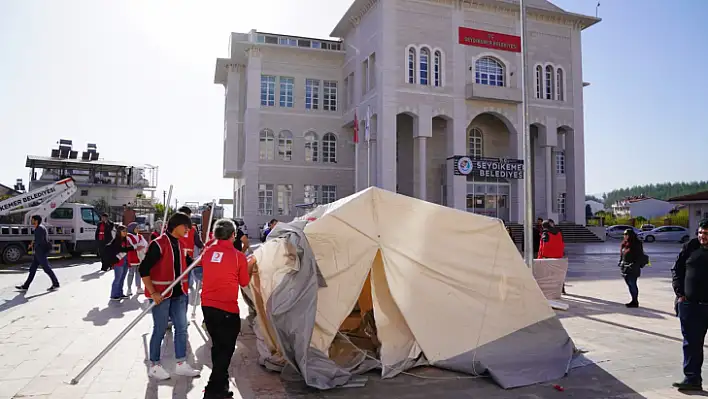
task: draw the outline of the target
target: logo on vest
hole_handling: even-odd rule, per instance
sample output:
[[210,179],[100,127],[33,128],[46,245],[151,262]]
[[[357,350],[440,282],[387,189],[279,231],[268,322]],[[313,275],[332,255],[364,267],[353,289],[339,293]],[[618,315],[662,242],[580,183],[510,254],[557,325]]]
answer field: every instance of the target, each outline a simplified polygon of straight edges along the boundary
[[211,262],[217,263],[221,263],[221,261],[223,257],[223,252],[214,252],[212,255]]

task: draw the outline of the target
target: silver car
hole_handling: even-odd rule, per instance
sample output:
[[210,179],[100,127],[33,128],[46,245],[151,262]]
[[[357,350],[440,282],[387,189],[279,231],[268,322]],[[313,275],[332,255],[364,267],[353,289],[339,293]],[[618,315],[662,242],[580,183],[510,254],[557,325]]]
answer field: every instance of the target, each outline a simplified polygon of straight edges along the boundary
[[624,233],[627,229],[634,230],[639,235],[639,230],[633,226],[627,225],[614,225],[606,228],[607,237],[618,239],[622,238]]
[[661,241],[662,242],[679,242],[683,243],[688,241],[690,238],[689,230],[681,226],[662,226],[649,231],[643,231],[638,234],[639,238],[647,242]]

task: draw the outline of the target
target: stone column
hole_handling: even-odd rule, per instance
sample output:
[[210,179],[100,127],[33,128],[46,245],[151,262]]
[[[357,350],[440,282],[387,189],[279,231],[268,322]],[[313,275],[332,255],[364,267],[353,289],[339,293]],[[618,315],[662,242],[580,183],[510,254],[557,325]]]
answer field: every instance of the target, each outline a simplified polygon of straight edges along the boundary
[[548,218],[552,218],[554,207],[554,197],[552,188],[553,186],[553,181],[555,178],[555,174],[552,168],[553,162],[552,164],[553,147],[549,146],[544,146],[543,151],[545,183],[545,211]]
[[415,197],[423,200],[427,200],[427,138],[432,137],[432,109],[428,106],[421,105],[419,108],[419,114],[417,119],[416,128],[414,132],[414,141],[413,145],[414,149],[413,160],[414,167],[413,186],[413,192]]
[[265,217],[258,217],[258,191],[259,143],[260,121],[260,85],[253,82],[260,82],[262,67],[261,55],[259,48],[252,48],[247,51],[248,59],[246,69],[246,81],[251,83],[247,85],[246,100],[246,105],[243,128],[245,148],[245,160],[243,170],[244,189],[241,194],[241,200],[244,204],[244,212],[242,216],[248,226],[258,226]]

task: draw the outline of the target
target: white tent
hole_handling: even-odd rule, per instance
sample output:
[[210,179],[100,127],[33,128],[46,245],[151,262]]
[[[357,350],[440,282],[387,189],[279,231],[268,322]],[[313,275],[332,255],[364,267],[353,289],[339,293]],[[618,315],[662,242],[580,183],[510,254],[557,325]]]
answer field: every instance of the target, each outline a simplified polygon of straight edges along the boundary
[[256,253],[261,276],[252,283],[260,310],[260,334],[264,336],[271,353],[279,353],[303,376],[308,385],[323,389],[346,383],[354,370],[332,361],[335,337],[351,319],[352,309],[358,308],[362,314],[372,308],[375,321],[377,354],[384,377],[391,377],[409,368],[423,364],[474,374],[486,372],[505,389],[560,378],[567,372],[573,351],[573,344],[522,259],[500,220],[448,208],[375,188],[370,188],[354,195],[316,209],[304,218],[313,220],[304,226],[304,237],[297,223],[280,223]]

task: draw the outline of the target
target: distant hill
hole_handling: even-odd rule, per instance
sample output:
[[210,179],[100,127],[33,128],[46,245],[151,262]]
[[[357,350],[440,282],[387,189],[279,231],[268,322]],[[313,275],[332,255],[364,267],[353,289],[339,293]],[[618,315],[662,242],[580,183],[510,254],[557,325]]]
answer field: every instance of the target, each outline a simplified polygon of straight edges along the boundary
[[603,194],[603,202],[608,206],[626,197],[643,195],[663,200],[673,197],[691,194],[703,191],[708,191],[708,181],[701,181],[699,182],[689,182],[667,183],[654,184],[638,186],[634,186],[630,188],[617,189]]

